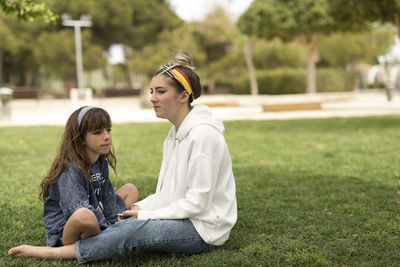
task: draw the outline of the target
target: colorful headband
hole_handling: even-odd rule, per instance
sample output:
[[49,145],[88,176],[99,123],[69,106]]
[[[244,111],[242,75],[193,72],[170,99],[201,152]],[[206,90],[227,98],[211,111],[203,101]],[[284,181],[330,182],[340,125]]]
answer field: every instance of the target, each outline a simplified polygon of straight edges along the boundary
[[163,65],[158,69],[164,71],[161,73],[166,73],[172,78],[178,81],[189,94],[190,96],[192,93],[192,89],[188,78],[183,71],[176,67],[174,69],[173,66]]
[[77,120],[78,124],[78,128],[79,126],[80,128],[81,122],[86,113],[90,110],[96,108],[96,107],[91,106],[87,106],[83,108],[82,108],[79,113],[78,116]]

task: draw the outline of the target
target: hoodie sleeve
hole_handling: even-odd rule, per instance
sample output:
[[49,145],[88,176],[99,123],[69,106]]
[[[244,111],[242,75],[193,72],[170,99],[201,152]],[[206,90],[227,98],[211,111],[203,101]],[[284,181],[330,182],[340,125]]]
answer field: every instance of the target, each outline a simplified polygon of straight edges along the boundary
[[205,213],[208,209],[213,198],[218,176],[220,163],[222,159],[224,151],[225,143],[223,136],[214,129],[208,126],[196,128],[196,134],[193,136],[190,147],[191,151],[186,176],[188,187],[185,196],[165,207],[154,210],[141,209],[138,214],[138,219],[173,219],[196,218],[197,215]]
[[154,194],[148,196],[144,199],[133,204],[137,206],[142,210],[152,209],[153,208],[152,204],[154,201],[156,197],[156,195]]

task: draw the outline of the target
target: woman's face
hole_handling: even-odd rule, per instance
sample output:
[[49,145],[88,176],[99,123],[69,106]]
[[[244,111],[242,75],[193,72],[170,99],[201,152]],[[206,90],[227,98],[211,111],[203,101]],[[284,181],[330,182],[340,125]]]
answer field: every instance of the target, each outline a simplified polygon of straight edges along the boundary
[[170,78],[163,75],[158,75],[153,77],[150,85],[150,100],[153,105],[155,112],[157,117],[167,119],[173,123],[177,120],[180,116],[182,105],[181,101],[182,93],[178,93],[175,87],[170,84]]

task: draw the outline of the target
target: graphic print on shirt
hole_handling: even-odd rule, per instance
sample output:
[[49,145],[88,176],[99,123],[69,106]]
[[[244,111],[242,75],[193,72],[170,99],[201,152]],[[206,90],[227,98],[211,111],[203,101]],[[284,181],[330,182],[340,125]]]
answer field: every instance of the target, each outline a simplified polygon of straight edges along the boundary
[[100,172],[98,172],[91,175],[92,179],[92,183],[96,196],[99,201],[99,208],[100,206],[101,210],[104,210],[103,204],[102,203],[100,199],[101,199],[101,189],[103,186],[105,182],[105,180],[103,174]]

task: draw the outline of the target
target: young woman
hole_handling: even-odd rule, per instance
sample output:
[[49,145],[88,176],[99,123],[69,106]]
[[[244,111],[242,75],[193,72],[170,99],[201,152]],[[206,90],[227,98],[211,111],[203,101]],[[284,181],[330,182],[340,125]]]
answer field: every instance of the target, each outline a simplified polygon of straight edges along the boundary
[[121,213],[137,200],[138,192],[133,184],[126,184],[116,192],[109,178],[108,163],[115,171],[116,159],[111,150],[112,139],[111,130],[111,123],[109,115],[104,109],[92,107],[83,107],[72,113],[67,122],[58,153],[47,175],[42,181],[41,186],[40,198],[44,201],[44,224],[48,231],[46,235],[47,246],[59,246],[72,244],[76,241],[96,235],[112,225],[117,221],[117,214]]
[[84,240],[79,240],[73,245],[58,248],[21,246],[9,250],[9,255],[37,257],[42,258],[76,258],[81,263],[110,258],[136,250],[147,250],[174,253],[200,253],[222,245],[226,242],[237,219],[237,211],[234,179],[230,155],[224,137],[224,126],[220,120],[212,116],[209,107],[192,104],[193,100],[201,95],[201,87],[199,78],[193,70],[190,55],[180,52],[172,63],[161,66],[152,79],[150,87],[151,100],[157,117],[164,118],[173,123],[163,146],[163,160],[155,193],[132,205],[131,209],[124,212],[124,220],[115,224],[98,235]]

